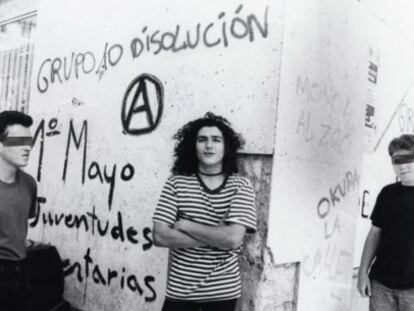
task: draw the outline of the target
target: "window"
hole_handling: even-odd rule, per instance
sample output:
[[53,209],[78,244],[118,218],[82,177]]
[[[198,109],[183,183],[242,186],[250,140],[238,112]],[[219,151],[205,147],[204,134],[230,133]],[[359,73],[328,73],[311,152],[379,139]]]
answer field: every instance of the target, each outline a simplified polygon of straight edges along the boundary
[[27,112],[30,98],[30,85],[33,61],[34,44],[33,43],[33,34],[36,28],[36,21],[37,13],[35,8],[36,2],[27,0],[0,0],[0,111],[7,110],[17,110]]

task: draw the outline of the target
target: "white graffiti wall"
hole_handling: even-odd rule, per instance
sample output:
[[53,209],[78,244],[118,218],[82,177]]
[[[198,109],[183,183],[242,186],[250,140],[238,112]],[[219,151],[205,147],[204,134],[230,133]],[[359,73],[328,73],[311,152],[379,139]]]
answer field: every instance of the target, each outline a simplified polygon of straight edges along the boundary
[[364,32],[359,27],[363,15],[359,1],[336,2],[316,1],[289,1],[286,6],[284,41],[274,160],[269,226],[269,245],[273,252],[275,263],[299,263],[299,276],[297,291],[297,311],[317,311],[350,310],[351,300],[353,251],[362,161],[364,108],[363,101],[367,85],[368,49],[365,43]]
[[36,121],[34,129],[36,139],[29,170],[39,181],[38,215],[31,223],[30,238],[56,245],[65,263],[66,284],[65,297],[82,310],[159,310],[164,297],[167,262],[167,250],[153,247],[151,233],[151,216],[172,162],[173,133],[186,122],[211,110],[228,118],[246,139],[245,153],[272,154],[273,148],[282,36],[283,1],[220,1],[190,2],[181,0],[144,2],[131,0],[123,1],[71,0],[59,1],[45,0],[40,2],[38,10],[38,29],[35,47],[30,113]]

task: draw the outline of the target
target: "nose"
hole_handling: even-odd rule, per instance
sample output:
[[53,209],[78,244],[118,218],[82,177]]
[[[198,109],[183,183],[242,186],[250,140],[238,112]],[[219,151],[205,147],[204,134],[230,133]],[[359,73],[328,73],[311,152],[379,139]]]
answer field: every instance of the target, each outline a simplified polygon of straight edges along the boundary
[[32,146],[25,145],[24,147],[23,145],[23,150],[29,152],[27,151],[31,151],[32,147]]
[[207,139],[206,142],[206,147],[207,149],[211,149],[213,145],[211,140],[209,139]]

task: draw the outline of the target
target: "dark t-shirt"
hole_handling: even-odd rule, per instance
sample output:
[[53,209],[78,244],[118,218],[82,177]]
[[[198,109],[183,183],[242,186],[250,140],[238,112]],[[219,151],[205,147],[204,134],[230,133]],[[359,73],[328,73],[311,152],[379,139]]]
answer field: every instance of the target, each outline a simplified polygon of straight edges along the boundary
[[381,237],[375,260],[371,269],[370,277],[378,281],[391,288],[400,289],[414,288],[414,187],[404,186],[399,183],[394,183],[384,187],[379,194],[373,211],[371,216],[372,224],[377,227],[381,228]]
[[10,184],[5,183],[0,180],[0,259],[12,260],[14,261],[26,258],[26,248],[25,244],[27,233],[27,225],[28,218],[34,217],[35,213],[36,189],[36,182],[30,175],[18,169],[15,182]]

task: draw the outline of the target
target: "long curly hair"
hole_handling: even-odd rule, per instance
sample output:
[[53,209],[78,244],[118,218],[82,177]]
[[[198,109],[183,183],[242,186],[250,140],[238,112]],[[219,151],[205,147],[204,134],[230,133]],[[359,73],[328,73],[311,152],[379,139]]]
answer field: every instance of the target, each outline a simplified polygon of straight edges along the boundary
[[189,122],[180,129],[177,132],[173,137],[177,142],[174,149],[175,160],[171,172],[175,175],[190,175],[198,171],[198,160],[196,152],[196,140],[199,130],[204,127],[216,127],[222,132],[224,140],[224,145],[223,172],[227,174],[236,173],[238,172],[236,157],[237,150],[241,148],[244,144],[244,140],[241,135],[235,132],[231,126],[231,123],[224,117],[216,115],[211,112],[207,112],[203,117]]

